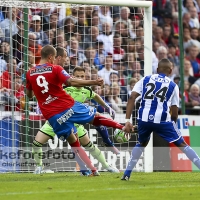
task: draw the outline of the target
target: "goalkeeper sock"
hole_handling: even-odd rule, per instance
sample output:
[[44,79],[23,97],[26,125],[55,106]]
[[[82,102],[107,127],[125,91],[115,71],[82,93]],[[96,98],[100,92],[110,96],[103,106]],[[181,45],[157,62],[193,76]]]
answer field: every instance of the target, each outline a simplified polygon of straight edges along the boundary
[[103,116],[99,115],[100,116],[95,116],[93,121],[93,125],[95,126],[99,126],[101,125],[114,128],[121,129],[121,131],[124,126],[113,120],[109,118],[107,118]]
[[106,127],[104,126],[97,126],[99,127],[95,127],[98,132],[101,136],[103,140],[103,142],[107,144],[109,146],[113,146],[113,144],[109,137],[108,131]]
[[39,142],[35,140],[34,140],[32,144],[32,152],[34,155],[34,159],[36,163],[37,166],[42,166],[43,162],[42,164],[42,157],[41,159],[42,151],[42,146],[44,145]]
[[193,163],[200,169],[200,158],[199,157],[196,153],[190,146],[187,146],[182,149],[182,150]]
[[144,147],[141,146],[141,144],[135,144],[137,145],[133,148],[130,160],[129,160],[128,164],[124,173],[124,175],[130,177],[133,167],[134,168],[138,161],[144,150]]
[[94,145],[91,141],[85,146],[83,147],[90,152],[90,154],[102,164],[103,168],[108,168],[109,166],[109,165],[106,161],[104,156],[100,150],[99,151],[98,147],[94,146]]
[[84,163],[85,161],[86,166],[91,169],[92,172],[96,172],[97,171],[95,167],[93,165],[91,161],[84,150],[80,145],[79,141],[77,139],[76,142],[75,142],[71,144],[70,145],[75,153],[76,154],[81,158]]

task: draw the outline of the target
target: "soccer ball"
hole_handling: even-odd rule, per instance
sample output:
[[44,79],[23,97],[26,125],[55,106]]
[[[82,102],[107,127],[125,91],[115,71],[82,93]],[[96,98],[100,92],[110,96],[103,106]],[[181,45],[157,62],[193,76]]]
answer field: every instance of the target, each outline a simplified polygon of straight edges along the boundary
[[131,137],[130,138],[130,134],[126,134],[125,136],[125,134],[122,130],[118,129],[117,128],[114,132],[114,138],[116,142],[120,143],[124,143],[129,141]]

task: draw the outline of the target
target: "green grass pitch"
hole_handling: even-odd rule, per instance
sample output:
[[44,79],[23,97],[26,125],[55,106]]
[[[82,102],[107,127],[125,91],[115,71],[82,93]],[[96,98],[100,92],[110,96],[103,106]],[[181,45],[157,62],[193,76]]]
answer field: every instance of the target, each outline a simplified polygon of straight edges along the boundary
[[101,176],[97,177],[88,177],[80,176],[79,173],[69,173],[59,173],[38,175],[28,174],[0,174],[0,200],[51,200],[49,199],[60,200],[64,199],[71,200],[75,199],[84,200],[125,200],[123,199],[131,200],[133,199],[138,200],[142,199],[145,200],[156,199],[183,200],[200,199],[200,173],[177,173],[179,172],[172,173],[168,172],[142,173],[133,173],[130,181],[120,181],[122,174],[101,173]]

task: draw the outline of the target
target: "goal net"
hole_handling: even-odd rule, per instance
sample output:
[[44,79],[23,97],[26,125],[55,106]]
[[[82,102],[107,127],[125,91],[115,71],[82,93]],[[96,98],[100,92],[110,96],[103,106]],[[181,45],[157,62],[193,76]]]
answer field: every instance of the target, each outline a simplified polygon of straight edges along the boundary
[[[104,88],[98,87],[91,88],[99,95],[116,111],[116,116],[115,120],[123,124],[125,121],[125,114],[127,102],[131,91],[135,83],[145,75],[152,73],[152,32],[151,27],[152,19],[151,2],[147,1],[127,1],[111,0],[108,2],[104,0],[71,1],[65,0],[55,3],[50,0],[46,2],[30,1],[0,0],[0,99],[0,172],[33,171],[35,163],[31,154],[32,150],[32,142],[39,129],[41,128],[45,121],[42,115],[37,113],[37,100],[34,98],[30,100],[24,93],[27,70],[40,63],[40,51],[43,46],[49,44],[55,47],[62,47],[66,49],[68,56],[63,67],[68,73],[72,73],[75,66],[81,66],[85,69],[86,79],[90,79],[94,80],[99,76],[103,78],[105,83]],[[93,126],[85,125],[92,142],[101,149],[108,163],[116,167],[120,170],[124,170],[131,155],[132,149],[137,142],[137,135],[133,135],[128,142],[121,144],[114,141],[114,130],[110,128],[108,129],[110,137],[120,151],[120,155],[115,155],[108,147],[102,146],[102,138]],[[48,152],[48,157],[46,153],[43,160],[45,168],[55,171],[74,171],[79,169],[74,159],[70,159],[70,148],[67,143],[60,140],[55,136],[54,140],[50,140],[44,146],[44,152]],[[149,148],[145,151],[135,169],[137,171],[152,171],[152,151],[150,142]],[[95,166],[102,171],[102,165],[87,152]],[[98,111],[108,116],[101,107],[92,101],[87,103],[97,107]],[[132,116],[133,124],[136,124],[137,110],[134,110]],[[67,158],[63,158],[61,154],[63,150],[67,151]]]

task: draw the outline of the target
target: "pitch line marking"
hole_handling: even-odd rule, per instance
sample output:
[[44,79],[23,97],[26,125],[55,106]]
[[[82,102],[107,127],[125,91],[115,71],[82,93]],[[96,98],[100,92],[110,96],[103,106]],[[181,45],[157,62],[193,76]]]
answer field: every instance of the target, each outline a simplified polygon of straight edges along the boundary
[[0,193],[0,196],[4,196],[19,195],[27,195],[38,194],[55,193],[65,193],[82,192],[91,192],[104,191],[121,190],[132,190],[132,189],[136,190],[151,189],[155,189],[176,188],[194,187],[200,187],[200,186],[196,185],[188,185],[186,186],[154,186],[156,187],[150,186],[152,187],[147,186],[135,188],[112,188],[98,189],[94,189],[78,190],[53,190],[52,188],[52,191],[45,191],[37,192],[33,191],[25,192],[12,192]]

